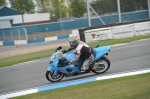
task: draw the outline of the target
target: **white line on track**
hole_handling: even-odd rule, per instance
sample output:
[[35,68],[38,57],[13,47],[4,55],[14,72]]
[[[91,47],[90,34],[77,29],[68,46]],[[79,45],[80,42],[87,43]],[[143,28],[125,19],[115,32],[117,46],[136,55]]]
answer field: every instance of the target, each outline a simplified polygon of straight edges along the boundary
[[145,43],[147,44],[143,44],[130,46],[119,48],[111,49],[113,50],[124,49],[128,48],[137,47],[141,46],[150,45],[150,43]]
[[150,40],[150,38],[146,39],[144,39],[133,41],[131,42],[143,41]]
[[121,43],[123,44],[119,44],[111,45],[111,47],[115,47],[128,44],[129,43]]

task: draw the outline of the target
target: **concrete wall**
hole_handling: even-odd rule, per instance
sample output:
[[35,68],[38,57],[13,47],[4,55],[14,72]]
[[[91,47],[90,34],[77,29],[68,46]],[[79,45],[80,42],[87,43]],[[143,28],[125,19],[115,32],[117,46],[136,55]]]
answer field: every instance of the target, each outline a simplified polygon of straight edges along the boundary
[[50,20],[50,14],[48,13],[41,13],[39,14],[25,14],[23,15],[24,21],[24,23],[39,22],[42,21],[46,21]]
[[22,16],[23,15],[18,15],[6,16],[0,17],[0,20],[10,19],[10,18],[14,20],[12,20],[12,24],[13,28],[15,26],[22,26],[24,24],[25,25],[40,24],[45,23],[49,23],[50,21],[50,17],[49,13],[44,13],[40,14],[25,14]]
[[8,19],[12,18],[13,19],[12,23],[13,25],[17,24],[15,25],[20,24],[24,23],[23,22],[22,17],[22,15],[13,15],[11,16],[6,16],[0,17],[0,20],[4,19]]

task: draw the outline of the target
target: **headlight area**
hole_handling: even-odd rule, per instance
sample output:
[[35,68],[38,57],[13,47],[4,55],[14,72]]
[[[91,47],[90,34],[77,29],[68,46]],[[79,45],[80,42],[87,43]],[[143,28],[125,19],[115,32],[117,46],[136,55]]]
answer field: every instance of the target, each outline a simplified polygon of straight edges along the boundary
[[54,62],[50,60],[49,64],[52,64]]
[[104,55],[109,55],[109,52],[108,52]]

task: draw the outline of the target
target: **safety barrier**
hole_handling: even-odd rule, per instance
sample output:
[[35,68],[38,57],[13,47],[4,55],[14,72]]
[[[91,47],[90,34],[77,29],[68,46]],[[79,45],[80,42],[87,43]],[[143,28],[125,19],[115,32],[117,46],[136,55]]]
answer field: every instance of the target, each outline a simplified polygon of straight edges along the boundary
[[148,22],[144,22],[129,24],[125,25],[113,26],[105,28],[92,29],[84,31],[85,38],[85,42],[87,43],[97,40],[115,39],[130,37],[142,35],[145,35],[150,34],[150,21],[146,21]]

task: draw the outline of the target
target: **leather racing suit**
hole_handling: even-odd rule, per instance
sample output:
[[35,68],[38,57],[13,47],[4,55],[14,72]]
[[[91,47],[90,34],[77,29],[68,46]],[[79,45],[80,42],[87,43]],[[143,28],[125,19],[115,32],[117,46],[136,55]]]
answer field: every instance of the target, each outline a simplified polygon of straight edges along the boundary
[[89,46],[85,43],[81,41],[78,41],[80,42],[76,45],[78,46],[72,47],[71,46],[66,49],[66,53],[67,52],[71,50],[75,49],[75,58],[71,60],[70,59],[70,63],[72,63],[78,61],[79,58],[83,60],[83,62],[80,67],[79,69],[82,71],[85,71],[89,69],[89,65],[94,61],[94,53],[93,48]]

